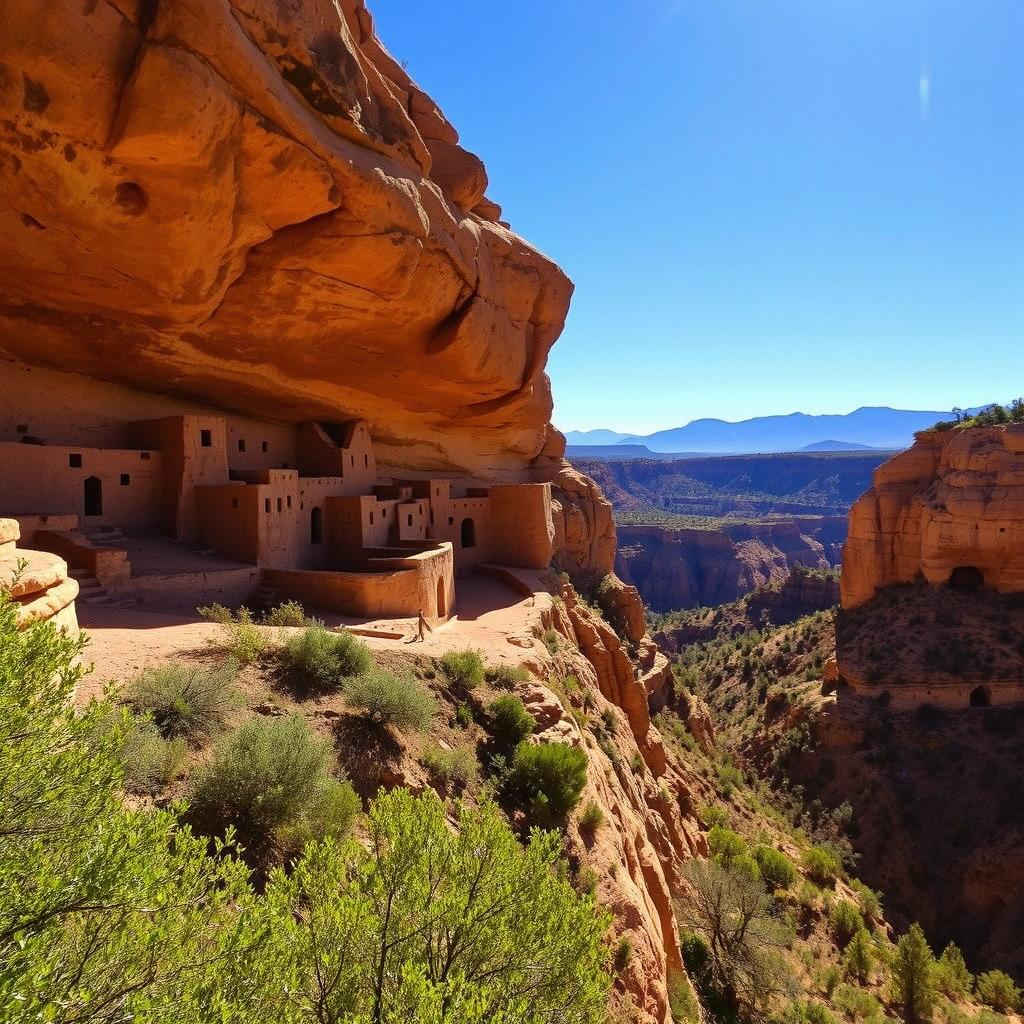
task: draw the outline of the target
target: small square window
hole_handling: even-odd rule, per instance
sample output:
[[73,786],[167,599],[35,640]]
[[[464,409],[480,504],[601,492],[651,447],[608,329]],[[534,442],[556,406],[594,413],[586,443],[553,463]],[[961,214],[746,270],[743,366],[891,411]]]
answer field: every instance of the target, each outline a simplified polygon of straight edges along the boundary
[[454,525],[454,517],[449,517],[448,520],[448,524],[449,526]]
[[271,503],[269,498],[265,498],[265,512],[269,514],[271,511]]
[[231,505],[232,509],[237,509],[239,506],[239,502],[237,498],[233,498],[231,501]]
[[267,452],[268,450],[268,442],[266,441],[262,441],[261,447],[263,452]]
[[151,453],[148,451],[141,451],[140,454],[140,460],[145,461],[149,461],[151,458]]
[[68,463],[70,468],[82,468],[83,463],[81,454],[76,453],[74,454],[69,454]]
[[283,508],[283,503],[282,498],[278,497],[276,501],[277,512],[281,512]]
[[130,474],[126,473],[122,473],[120,476],[120,486],[130,486]]
[[287,506],[289,509],[292,508],[292,498],[289,494],[289,496],[287,496]]
[[16,432],[20,434],[24,434],[28,433],[28,425],[24,424],[18,424],[16,427]]
[[212,447],[212,431],[208,429],[200,430],[200,442],[202,447]]
[[239,453],[244,453],[246,450],[246,444],[245,439],[239,438],[237,445]]

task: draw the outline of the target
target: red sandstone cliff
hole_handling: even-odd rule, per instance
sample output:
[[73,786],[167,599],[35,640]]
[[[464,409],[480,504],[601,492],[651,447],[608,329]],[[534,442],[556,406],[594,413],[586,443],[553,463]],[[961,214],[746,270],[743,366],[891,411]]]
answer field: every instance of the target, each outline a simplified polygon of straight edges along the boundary
[[933,584],[947,584],[959,568],[964,583],[976,581],[1004,592],[1024,590],[1024,426],[1014,425],[920,433],[913,447],[891,459],[875,471],[873,485],[853,506],[843,558],[842,607],[852,609],[870,600],[882,586],[923,580]]
[[615,571],[627,582],[636,586],[646,603],[657,611],[725,604],[760,586],[783,581],[795,565],[824,569],[836,566],[846,521],[836,516],[814,519],[736,525],[715,530],[686,529],[674,530],[656,526],[619,526],[619,548]]
[[42,5],[15,1],[0,9],[4,61],[0,73],[0,225],[0,347],[22,358],[136,387],[201,399],[227,409],[286,421],[366,418],[385,466],[461,472],[490,479],[528,477],[527,467],[552,438],[546,356],[564,323],[572,286],[557,266],[499,222],[500,209],[484,196],[488,178],[480,159],[459,146],[457,131],[379,42],[362,0],[283,2],[270,0],[56,1]]

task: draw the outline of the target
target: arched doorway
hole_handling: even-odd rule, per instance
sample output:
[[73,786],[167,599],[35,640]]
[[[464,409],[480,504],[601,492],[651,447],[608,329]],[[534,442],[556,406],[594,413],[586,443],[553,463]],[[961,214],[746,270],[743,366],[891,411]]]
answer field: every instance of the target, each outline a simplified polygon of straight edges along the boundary
[[436,598],[437,616],[440,618],[446,618],[448,613],[447,608],[447,588],[444,576],[441,576],[437,582],[437,591]]
[[98,477],[90,476],[84,480],[84,516],[98,516],[103,515],[102,482]]
[[982,686],[977,686],[971,693],[969,699],[969,705],[972,707],[991,707],[991,693],[988,687]]
[[466,517],[462,520],[461,527],[461,547],[464,549],[472,548],[476,546],[475,527],[474,519]]
[[321,544],[323,537],[322,510],[320,506],[311,508],[310,519],[310,544]]
[[949,579],[949,587],[961,589],[976,589],[984,586],[984,577],[981,571],[975,566],[957,566],[951,573]]

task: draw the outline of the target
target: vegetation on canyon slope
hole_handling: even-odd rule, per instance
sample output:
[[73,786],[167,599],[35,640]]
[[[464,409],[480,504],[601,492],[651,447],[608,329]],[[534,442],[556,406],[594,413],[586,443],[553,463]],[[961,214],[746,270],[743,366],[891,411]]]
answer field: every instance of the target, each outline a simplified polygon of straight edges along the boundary
[[[915,849],[914,838],[932,802],[911,781],[937,776],[937,786],[957,803],[952,775],[964,773],[954,743],[973,750],[986,744],[967,743],[974,728],[998,741],[1006,712],[961,721],[931,709],[900,716],[899,735],[876,719],[892,715],[883,707],[869,708],[865,721],[833,718],[835,682],[825,682],[825,666],[834,650],[833,612],[820,612],[785,626],[732,632],[726,623],[719,635],[687,647],[675,665],[678,710],[685,716],[688,703],[702,699],[711,707],[719,735],[707,771],[718,786],[719,802],[704,812],[708,820],[742,833],[740,843],[712,830],[712,854],[744,864],[752,843],[761,842],[766,814],[788,838],[802,874],[801,891],[831,875],[840,881],[823,887],[833,947],[825,947],[823,972],[809,990],[822,1007],[805,1006],[800,1012],[811,1019],[879,1020],[887,1014],[914,1022],[939,1018],[960,1022],[970,1013],[989,1019],[1019,1007],[1020,992],[1003,970],[987,970],[973,977],[953,937],[960,937],[972,951],[975,964],[990,964],[993,951],[963,919],[950,930],[950,916],[932,904],[954,903],[949,880],[929,889],[921,879],[949,853],[963,861],[964,843],[932,818]],[[881,918],[879,899],[850,873],[864,869],[895,883],[888,891],[907,930],[894,946],[890,926]],[[937,957],[910,915],[926,917],[943,953]],[[662,715],[664,732],[678,738],[679,720],[671,710]],[[980,806],[986,801],[984,786],[965,798]],[[982,834],[996,835],[981,807]],[[845,889],[859,916],[835,896]],[[950,760],[947,770],[935,762],[939,749]],[[828,743],[828,728],[838,728],[837,746]],[[874,775],[866,774],[860,763],[874,761]],[[928,757],[928,767],[916,764],[917,752]],[[949,739],[939,741],[941,727],[948,730]]]
[[[0,1015],[6,1021],[107,1021],[130,1019],[197,1021],[453,1021],[604,1020],[608,982],[607,916],[566,881],[557,833],[534,831],[521,843],[492,800],[457,807],[458,828],[450,829],[443,804],[430,792],[417,798],[401,787],[376,798],[359,824],[361,842],[348,837],[356,807],[346,783],[325,772],[324,753],[294,719],[251,720],[226,741],[200,778],[199,793],[230,772],[232,797],[266,776],[238,820],[254,836],[286,826],[292,841],[300,824],[304,842],[276,846],[277,854],[296,853],[253,876],[233,828],[207,839],[185,824],[186,806],[142,807],[123,801],[125,752],[136,722],[108,701],[94,702],[77,714],[69,700],[81,672],[74,660],[82,645],[43,624],[18,632],[13,606],[0,600]],[[299,770],[302,780],[275,773],[275,766]]]

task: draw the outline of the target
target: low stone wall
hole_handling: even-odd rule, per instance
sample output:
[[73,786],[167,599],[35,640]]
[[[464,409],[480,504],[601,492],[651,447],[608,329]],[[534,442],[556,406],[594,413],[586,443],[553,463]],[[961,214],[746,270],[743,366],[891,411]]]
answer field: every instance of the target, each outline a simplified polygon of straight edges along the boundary
[[891,709],[898,711],[914,711],[927,704],[945,710],[972,710],[976,708],[1024,705],[1024,682],[1003,680],[967,681],[960,683],[903,683],[892,685],[873,685],[845,678],[847,685],[840,689],[840,699],[858,699],[871,702],[881,702]]
[[445,543],[429,550],[368,559],[368,572],[317,571],[285,569],[263,569],[264,580],[276,588],[280,596],[298,600],[310,608],[369,618],[414,617],[422,611],[429,622],[436,624],[449,618],[454,608],[454,558],[451,544]]
[[217,603],[233,608],[247,602],[260,583],[260,570],[254,566],[245,568],[164,575],[148,575],[133,577],[117,590],[118,596],[126,596],[137,599],[141,604],[192,611],[198,606]]

